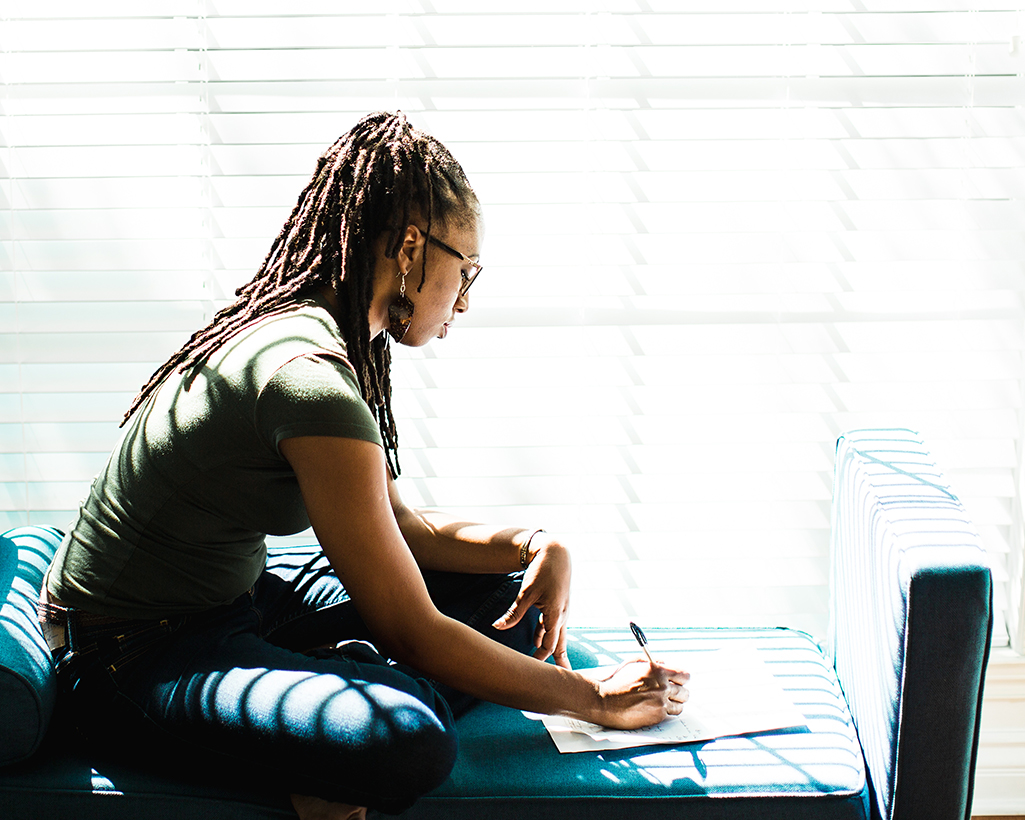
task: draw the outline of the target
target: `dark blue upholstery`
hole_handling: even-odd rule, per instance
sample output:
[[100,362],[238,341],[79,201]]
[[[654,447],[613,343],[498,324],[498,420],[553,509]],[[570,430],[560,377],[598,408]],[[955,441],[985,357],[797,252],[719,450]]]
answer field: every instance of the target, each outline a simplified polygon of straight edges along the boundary
[[[786,629],[650,630],[654,651],[697,653],[740,641],[755,645],[808,719],[808,729],[677,746],[559,755],[541,723],[513,710],[484,703],[459,720],[461,753],[450,779],[406,813],[411,818],[656,818],[707,820],[714,818],[884,818],[898,820],[965,820],[970,809],[979,715],[991,617],[991,580],[976,534],[917,439],[905,431],[870,431],[843,436],[838,447],[834,507],[830,646],[836,669],[809,636]],[[58,714],[46,731],[53,697],[52,675],[31,607],[59,536],[52,530],[28,527],[0,536],[0,580],[4,597],[0,635],[0,762],[32,757],[0,769],[0,817],[44,817],[223,820],[295,817],[284,795],[270,792],[241,770],[158,772],[131,761],[106,760],[81,747],[67,732]],[[574,629],[570,655],[577,666],[606,664],[637,653],[626,625],[617,629]]]

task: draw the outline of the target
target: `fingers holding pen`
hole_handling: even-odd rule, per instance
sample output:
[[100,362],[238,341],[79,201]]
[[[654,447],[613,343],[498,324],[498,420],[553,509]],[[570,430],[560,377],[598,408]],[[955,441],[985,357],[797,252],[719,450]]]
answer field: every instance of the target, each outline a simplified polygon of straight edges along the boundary
[[665,693],[664,705],[668,715],[676,715],[681,713],[683,706],[689,699],[689,692],[686,685],[690,678],[690,674],[684,670],[667,666],[658,661],[651,661],[652,672],[658,676]]
[[669,716],[680,714],[689,696],[685,685],[689,677],[688,672],[643,659],[625,662],[597,682],[604,706],[602,718],[593,722],[617,728],[637,728],[657,724]]
[[690,673],[685,670],[666,665],[660,661],[656,661],[657,665],[665,674],[669,683],[682,691],[684,701],[690,696],[685,687],[690,679]]
[[646,657],[652,672],[661,679],[665,681],[666,700],[665,707],[668,714],[679,714],[683,704],[689,697],[689,693],[684,686],[691,676],[685,670],[673,668],[653,659],[648,648],[648,640],[642,629],[635,623],[631,621],[629,627],[635,639]]

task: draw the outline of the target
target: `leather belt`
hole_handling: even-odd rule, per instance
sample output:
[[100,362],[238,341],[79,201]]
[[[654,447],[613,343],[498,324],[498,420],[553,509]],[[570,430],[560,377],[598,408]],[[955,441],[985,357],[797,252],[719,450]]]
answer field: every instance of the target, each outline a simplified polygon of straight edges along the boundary
[[92,614],[63,605],[49,593],[44,582],[41,590],[37,610],[38,618],[43,636],[52,654],[66,646],[68,642],[67,635],[68,623],[73,617],[76,625],[83,627],[113,624],[126,620],[118,617]]

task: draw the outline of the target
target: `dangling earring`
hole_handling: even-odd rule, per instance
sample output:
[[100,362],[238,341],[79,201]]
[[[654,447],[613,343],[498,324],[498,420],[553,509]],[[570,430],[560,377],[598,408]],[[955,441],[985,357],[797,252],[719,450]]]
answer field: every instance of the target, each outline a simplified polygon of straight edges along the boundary
[[400,342],[407,331],[412,319],[414,311],[414,306],[412,302],[405,294],[405,281],[407,273],[402,273],[399,296],[389,305],[388,311],[389,323],[388,332],[396,342]]

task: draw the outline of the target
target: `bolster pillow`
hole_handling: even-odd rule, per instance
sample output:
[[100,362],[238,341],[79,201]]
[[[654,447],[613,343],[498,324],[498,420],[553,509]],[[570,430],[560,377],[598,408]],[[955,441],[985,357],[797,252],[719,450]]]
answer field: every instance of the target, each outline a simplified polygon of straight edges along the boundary
[[36,602],[48,566],[62,538],[58,530],[49,527],[27,526],[14,529],[0,535],[0,728],[0,765],[7,765],[26,759],[36,751],[45,735],[53,711],[56,685],[52,661],[37,620]]

